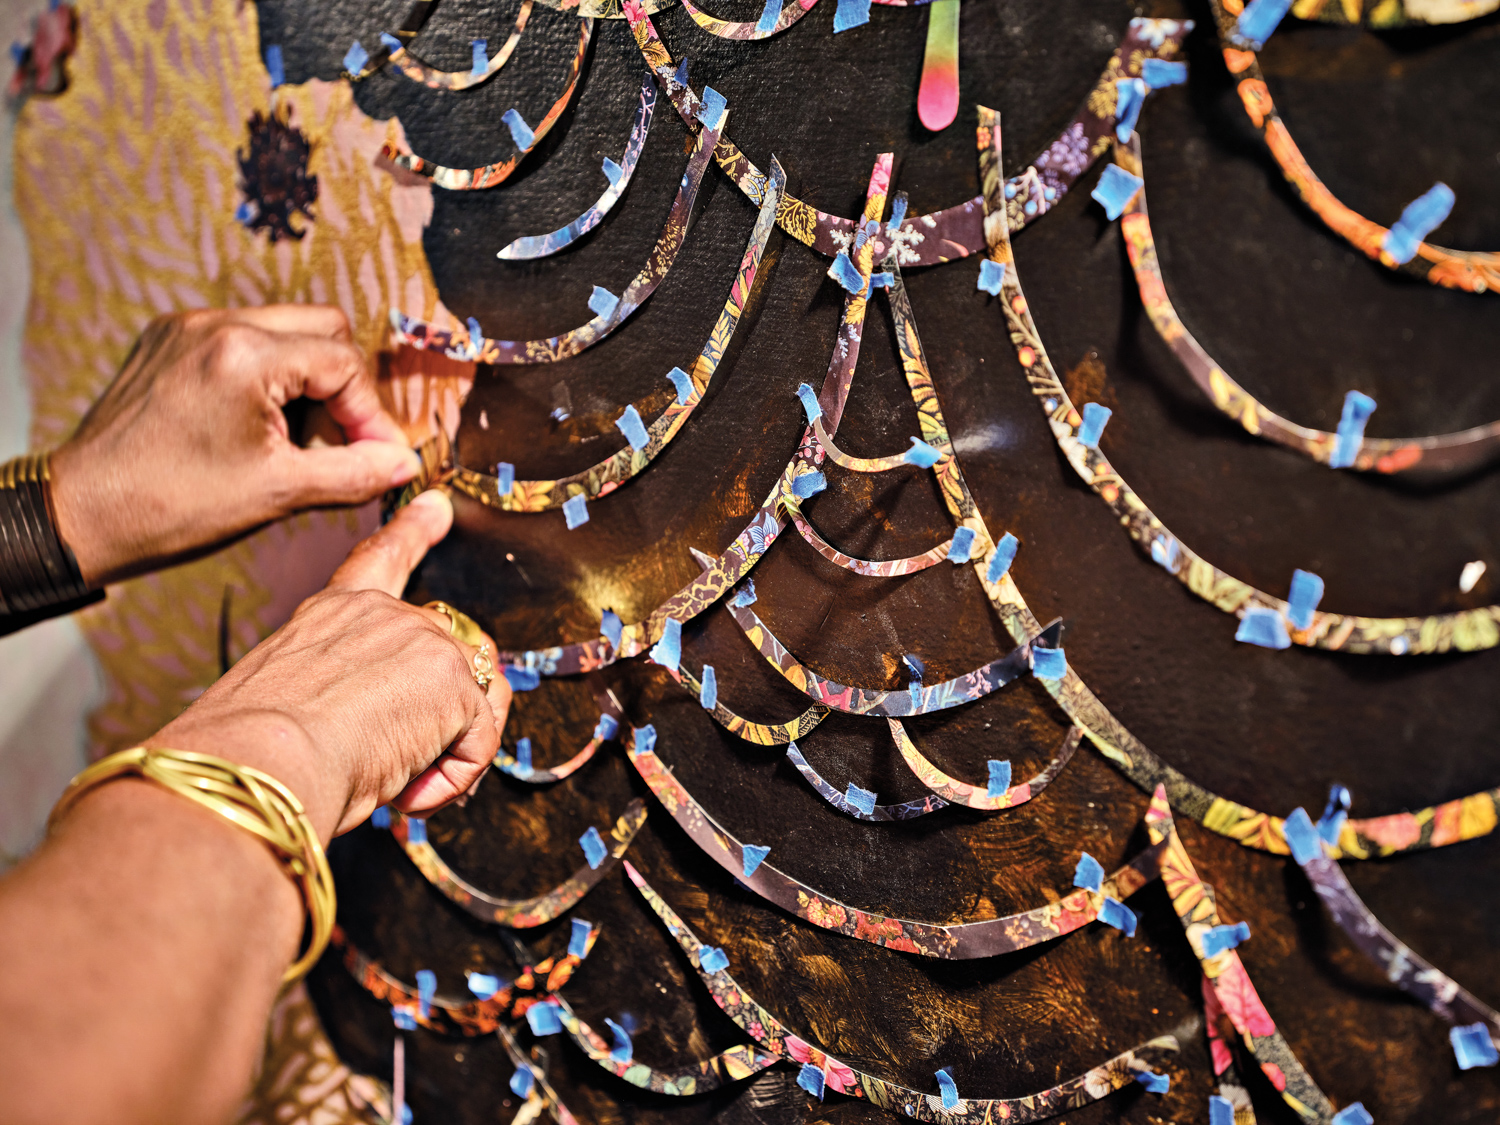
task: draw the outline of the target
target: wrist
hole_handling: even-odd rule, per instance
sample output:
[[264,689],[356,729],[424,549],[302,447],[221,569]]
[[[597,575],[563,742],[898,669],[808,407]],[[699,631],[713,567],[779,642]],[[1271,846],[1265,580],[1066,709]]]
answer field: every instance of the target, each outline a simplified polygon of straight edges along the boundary
[[46,454],[21,456],[0,465],[0,612],[12,615],[84,605],[92,592],[58,527],[54,500],[51,457]]
[[89,469],[87,453],[68,442],[51,454],[50,499],[56,533],[71,553],[81,576],[90,586],[100,587],[118,577],[132,561],[123,556],[115,544],[118,538],[112,531],[115,513],[135,510],[119,498],[102,497],[103,488],[97,474]]

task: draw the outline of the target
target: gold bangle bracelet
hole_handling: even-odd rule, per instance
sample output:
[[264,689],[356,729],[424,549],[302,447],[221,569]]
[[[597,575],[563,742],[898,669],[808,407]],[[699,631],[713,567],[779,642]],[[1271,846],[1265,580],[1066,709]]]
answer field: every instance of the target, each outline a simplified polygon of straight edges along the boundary
[[307,912],[310,931],[306,950],[286,971],[282,980],[288,984],[307,974],[326,948],[335,925],[336,889],[321,843],[299,799],[277,780],[256,769],[208,755],[161,748],[141,746],[115,753],[84,769],[69,784],[49,816],[48,830],[90,789],[126,774],[143,777],[212,811],[266,842],[290,877],[299,885]]

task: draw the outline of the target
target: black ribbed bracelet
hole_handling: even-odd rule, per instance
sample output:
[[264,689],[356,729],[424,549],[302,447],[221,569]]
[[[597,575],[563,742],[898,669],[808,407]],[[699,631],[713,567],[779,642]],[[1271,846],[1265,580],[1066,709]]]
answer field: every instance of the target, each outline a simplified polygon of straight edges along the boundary
[[58,533],[50,501],[50,465],[48,453],[20,456],[0,466],[0,634],[37,620],[75,609],[103,597],[102,592],[91,590],[81,575],[75,558]]

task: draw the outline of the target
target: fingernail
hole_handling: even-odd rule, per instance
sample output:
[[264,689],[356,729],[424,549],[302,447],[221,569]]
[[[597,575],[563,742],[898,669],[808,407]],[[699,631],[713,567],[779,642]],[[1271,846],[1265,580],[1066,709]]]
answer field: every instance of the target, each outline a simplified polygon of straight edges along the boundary
[[450,518],[452,514],[452,502],[445,490],[438,488],[434,488],[423,491],[411,501],[409,507],[428,507],[440,510]]
[[410,450],[404,450],[405,455],[393,472],[390,481],[390,486],[395,487],[403,485],[415,478],[420,473],[422,466],[421,458],[414,452]]

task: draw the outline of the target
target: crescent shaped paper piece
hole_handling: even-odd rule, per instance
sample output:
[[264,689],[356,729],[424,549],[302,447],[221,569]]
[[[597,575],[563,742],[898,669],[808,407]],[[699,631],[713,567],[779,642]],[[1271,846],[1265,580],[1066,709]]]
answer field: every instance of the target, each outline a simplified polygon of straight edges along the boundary
[[917,466],[919,462],[913,459],[913,450],[880,458],[864,458],[851,455],[841,450],[823,426],[821,416],[814,421],[814,430],[821,450],[832,462],[849,471],[872,474],[890,471],[900,468]]
[[528,1125],[529,1121],[535,1120],[536,1112],[531,1112],[529,1117],[525,1116],[530,1111],[530,1107],[544,1108],[550,1112],[558,1125],[579,1125],[577,1118],[571,1113],[550,1084],[542,1068],[528,1057],[510,1029],[502,1025],[497,1030],[497,1036],[503,1044],[513,1067],[517,1070],[530,1073],[533,1084],[533,1089],[511,1120],[513,1125]]
[[[576,754],[558,766],[537,768],[531,764],[529,739],[517,740],[517,755],[507,754],[503,748],[495,756],[494,765],[509,776],[524,783],[536,785],[550,784],[568,777],[593,758],[604,742],[615,739],[623,719],[623,711],[613,693],[601,683],[594,683],[595,699],[600,711],[600,717],[589,742]],[[524,743],[524,760],[520,753]]]
[[1500,253],[1452,250],[1424,241],[1426,230],[1416,235],[1409,255],[1403,250],[1395,256],[1387,250],[1387,238],[1394,232],[1347,207],[1333,195],[1309,166],[1276,109],[1254,51],[1246,49],[1235,31],[1241,0],[1210,0],[1226,64],[1251,124],[1261,135],[1287,180],[1299,197],[1327,226],[1365,254],[1390,269],[1399,270],[1438,285],[1479,293],[1500,289]]
[[1083,735],[1082,729],[1075,725],[1069,729],[1055,756],[1044,769],[1028,781],[1005,788],[1002,792],[991,795],[987,786],[971,785],[948,775],[920,753],[902,725],[894,718],[889,723],[893,739],[905,762],[920,781],[946,802],[984,811],[994,811],[1012,808],[1029,801],[1049,785],[1061,772],[1076,751]]
[[515,20],[515,25],[507,40],[493,57],[489,57],[484,68],[459,71],[442,71],[421,61],[404,46],[389,47],[389,65],[408,79],[434,89],[465,90],[483,83],[501,70],[515,51],[533,10],[534,0],[523,0]]
[[597,286],[589,306],[597,315],[583,325],[555,337],[523,341],[495,340],[481,336],[476,321],[471,324],[469,334],[436,328],[392,310],[393,342],[421,349],[439,351],[451,359],[488,364],[525,364],[548,363],[571,357],[611,335],[652,294],[674,264],[686,238],[692,209],[712,152],[713,131],[705,128],[699,135],[665,223],[647,262],[618,299]]
[[[1080,110],[1053,144],[1022,174],[1005,184],[1007,217],[1016,231],[1051,209],[1108,146],[1115,127],[1117,79],[1138,75],[1146,58],[1173,59],[1180,53],[1182,41],[1195,25],[1190,21],[1135,18]],[[935,265],[985,251],[983,199],[976,197],[937,212],[903,219],[891,229],[883,225],[871,238],[875,261],[885,261],[894,251],[899,264],[906,267]],[[783,195],[776,220],[786,233],[829,258],[848,250],[864,221],[828,214],[791,195]],[[690,130],[697,130],[696,115],[702,103],[662,41],[645,10],[632,7],[625,12],[637,44],[665,92]],[[715,149],[715,159],[737,187],[758,205],[765,189],[766,177],[728,137],[721,137]]]
[[820,1077],[819,1088],[866,1100],[890,1112],[916,1120],[955,1125],[1002,1121],[1014,1125],[1040,1120],[1085,1105],[1138,1082],[1137,1074],[1149,1072],[1180,1047],[1170,1034],[1155,1038],[1049,1090],[1019,1098],[1005,1099],[957,1099],[946,1106],[943,1097],[906,1088],[859,1070],[807,1043],[751,998],[723,966],[714,971],[704,967],[705,945],[628,862],[626,873],[683,950],[718,1006],[747,1034],[794,1065],[815,1071]]
[[[345,76],[352,81],[361,81],[377,71],[388,61],[391,53],[386,37],[382,36],[380,41],[373,51],[367,51],[358,41],[354,42],[343,60]],[[407,43],[419,33],[437,4],[437,0],[415,0],[407,9],[393,37],[399,43]]]
[[590,1059],[614,1075],[639,1088],[664,1095],[687,1097],[708,1093],[752,1076],[780,1061],[780,1056],[747,1044],[732,1047],[710,1058],[672,1070],[662,1070],[637,1061],[634,1057],[616,1058],[610,1043],[577,1017],[569,1004],[558,997],[559,1018],[565,1031]]
[[633,124],[621,161],[617,164],[606,158],[602,169],[610,184],[596,202],[570,223],[548,234],[521,237],[514,240],[499,251],[496,256],[505,260],[534,260],[557,253],[596,227],[620,199],[633,176],[653,120],[657,94],[655,83],[649,71],[645,75]]
[[[451,900],[481,920],[513,928],[529,928],[542,925],[559,917],[574,906],[618,863],[646,819],[644,800],[632,800],[609,833],[611,842],[598,858],[593,857],[555,889],[533,898],[513,900],[493,897],[465,881],[451,869],[426,839],[425,822],[409,819],[395,810],[391,810],[391,830],[394,837],[424,877]],[[410,829],[415,823],[423,826],[418,833]]]
[[[814,730],[830,712],[828,708],[815,704],[796,717],[783,723],[766,724],[751,721],[731,710],[716,698],[714,705],[709,711],[712,718],[731,733],[750,743],[767,746],[790,744]],[[666,669],[688,693],[701,700],[703,695],[703,684],[683,667],[679,666],[678,670]]]
[[946,807],[948,802],[935,795],[919,798],[896,804],[883,805],[872,802],[863,808],[851,802],[846,793],[841,793],[817,773],[793,741],[787,747],[787,757],[803,777],[831,806],[856,819],[874,823],[887,823],[911,820]]
[[[1179,317],[1168,295],[1150,224],[1144,186],[1125,205],[1121,227],[1142,302],[1158,334],[1171,349],[1196,384],[1220,411],[1236,421],[1248,432],[1303,453],[1320,463],[1387,474],[1411,470],[1461,473],[1491,460],[1500,448],[1500,420],[1454,433],[1408,438],[1371,438],[1359,433],[1344,442],[1342,434],[1303,427],[1270,410],[1227,374],[1194,338]],[[1116,145],[1116,164],[1143,179],[1139,134],[1133,134],[1128,146]]]
[[1212,987],[1213,994],[1265,1074],[1300,1119],[1325,1125],[1333,1120],[1334,1107],[1299,1062],[1260,1000],[1237,952],[1231,947],[1209,953],[1203,943],[1208,932],[1221,924],[1212,887],[1201,882],[1175,830],[1164,788],[1156,789],[1145,821],[1152,844],[1161,848],[1162,878],[1190,945]]
[[[702,401],[739,324],[758,277],[764,252],[774,225],[775,206],[785,174],[778,162],[773,161],[771,186],[757,218],[726,302],[709,336],[678,394],[644,431],[646,440],[640,443],[638,435],[617,452],[583,472],[556,480],[503,482],[496,476],[458,467],[449,482],[463,493],[488,505],[505,511],[540,512],[559,508],[578,495],[590,501],[607,495],[642,472],[680,432]],[[621,302],[649,296],[633,284]],[[683,213],[692,205],[689,199]]]
[[[624,0],[537,0],[545,7],[582,17],[589,17],[599,19],[626,19],[626,12]],[[644,11],[653,14],[675,6],[679,0],[638,0],[639,5]]]
[[1140,550],[1200,598],[1248,622],[1256,614],[1269,614],[1282,624],[1275,647],[1287,647],[1287,643],[1357,654],[1411,655],[1486,649],[1500,644],[1500,605],[1429,616],[1376,618],[1294,608],[1290,602],[1257,589],[1207,562],[1166,528],[1114,468],[1098,447],[1098,422],[1092,430],[1085,417],[1093,403],[1080,412],[1070,400],[1047,355],[1023,293],[1014,259],[1008,258],[998,297],[1017,355],[1033,393],[1047,417],[1055,441],[1073,469],[1110,508]]
[[726,869],[741,885],[796,917],[833,932],[881,946],[935,958],[957,960],[984,958],[1023,949],[1065,935],[1095,920],[1107,897],[1122,902],[1160,874],[1159,850],[1148,848],[1101,882],[1097,892],[1079,888],[1042,907],[1009,916],[968,923],[945,924],[906,920],[859,909],[838,901],[797,880],[763,859],[746,874],[745,846],[705,811],[654,751],[633,734],[627,747],[627,757],[662,805],[706,855]]
[[[428,179],[438,186],[448,190],[475,190],[493,187],[505,181],[515,170],[522,159],[542,141],[566,109],[578,85],[593,29],[593,19],[585,18],[580,21],[580,35],[565,88],[534,130],[522,125],[523,133],[513,127],[512,134],[519,151],[509,159],[471,169],[450,168],[427,160],[413,153],[401,151],[391,144],[385,144],[376,160],[377,166]],[[521,143],[528,133],[528,143]]]
[[693,5],[690,0],[682,0],[682,6],[696,24],[705,31],[719,38],[744,41],[765,39],[785,31],[799,20],[816,4],[818,0],[793,0],[783,5],[781,0],[770,0],[779,10],[768,24],[765,11],[757,22],[735,22],[722,20],[709,15]]
[[848,571],[868,577],[897,577],[919,572],[947,559],[953,543],[951,538],[919,555],[893,560],[862,560],[838,551],[821,536],[800,511],[800,507],[792,511],[790,518],[803,539],[828,561]]
[[1288,818],[1288,833],[1294,841],[1293,856],[1308,878],[1328,912],[1356,946],[1384,971],[1388,980],[1410,994],[1447,1022],[1462,1027],[1483,1024],[1494,1048],[1500,1051],[1500,1014],[1407,947],[1380,922],[1360,898],[1336,861],[1325,856],[1322,837],[1306,811],[1298,808]]
[[1476,19],[1500,9],[1500,0],[1377,0],[1299,0],[1292,6],[1291,14],[1299,18],[1338,25],[1362,24],[1373,29],[1383,30],[1403,27],[1451,24]]

